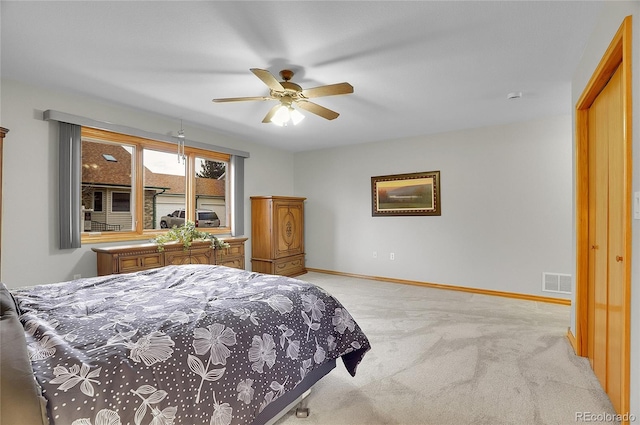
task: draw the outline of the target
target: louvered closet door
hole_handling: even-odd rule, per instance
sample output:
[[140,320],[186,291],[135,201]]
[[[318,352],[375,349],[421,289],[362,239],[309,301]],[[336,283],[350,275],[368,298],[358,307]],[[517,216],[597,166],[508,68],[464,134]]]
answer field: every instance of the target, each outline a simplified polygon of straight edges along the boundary
[[622,256],[624,252],[624,147],[621,71],[619,68],[589,109],[589,237],[591,249],[589,277],[589,334],[588,355],[594,371],[617,411],[620,412],[623,381],[623,350],[622,343],[624,339],[624,265]]

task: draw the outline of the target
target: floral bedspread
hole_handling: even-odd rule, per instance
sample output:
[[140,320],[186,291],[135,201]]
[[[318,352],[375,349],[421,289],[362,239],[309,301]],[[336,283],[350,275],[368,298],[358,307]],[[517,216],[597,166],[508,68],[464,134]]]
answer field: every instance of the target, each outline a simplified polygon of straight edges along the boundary
[[321,288],[297,279],[253,273],[220,266],[189,265],[173,266],[136,273],[84,279],[11,291],[17,302],[35,376],[47,401],[47,410],[51,424],[78,425],[128,424],[142,425],[250,424],[265,407],[301,382],[308,373],[330,359],[342,357],[349,372],[354,376],[358,364],[370,347],[367,338],[345,308]]

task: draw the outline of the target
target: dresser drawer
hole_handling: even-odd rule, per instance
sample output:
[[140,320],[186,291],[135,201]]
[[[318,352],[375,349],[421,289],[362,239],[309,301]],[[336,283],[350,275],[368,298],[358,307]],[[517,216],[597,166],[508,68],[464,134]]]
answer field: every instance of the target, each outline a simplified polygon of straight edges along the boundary
[[242,258],[227,258],[220,260],[220,258],[217,262],[217,266],[218,265],[235,268],[240,269],[244,269],[244,259]]
[[126,273],[149,269],[156,268],[164,266],[163,257],[161,253],[152,254],[133,256],[123,256],[118,258],[118,269],[119,273]]
[[244,246],[235,246],[233,245],[228,248],[217,250],[216,256],[217,254],[216,264],[221,265],[226,265],[229,261],[234,261],[241,258],[244,259]]
[[224,260],[225,257],[229,257],[244,256],[244,245],[242,244],[229,244],[231,245],[227,248],[220,249],[218,254],[220,258]]
[[213,259],[213,251],[209,247],[202,249],[191,249],[186,251],[182,251],[165,252],[165,261],[166,265],[200,264],[213,264],[212,257]]
[[291,257],[288,257],[284,259],[279,259],[274,261],[273,268],[274,274],[286,276],[295,276],[301,274],[306,273],[304,258],[304,254]]
[[216,259],[215,264],[233,268],[244,269],[245,265],[245,258],[244,239],[240,239],[238,240],[225,240],[225,242],[229,243],[229,247],[217,250],[216,251],[217,258]]

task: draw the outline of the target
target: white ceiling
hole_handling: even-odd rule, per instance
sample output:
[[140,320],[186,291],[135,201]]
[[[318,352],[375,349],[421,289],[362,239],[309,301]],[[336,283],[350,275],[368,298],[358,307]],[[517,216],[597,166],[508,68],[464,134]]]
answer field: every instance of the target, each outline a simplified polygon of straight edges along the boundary
[[[438,133],[461,129],[495,125],[571,113],[570,81],[603,2],[589,1],[301,1],[194,1],[95,1],[1,1],[1,77],[56,89],[68,90],[176,119],[176,132],[182,119],[186,126],[196,126],[283,149],[297,151]],[[269,69],[275,76],[284,67],[296,71],[293,81],[306,88],[346,81],[354,86],[354,94],[314,99],[316,103],[341,113],[336,120],[328,121],[303,111],[307,117],[300,125],[283,128],[260,122],[274,102],[212,103],[213,98],[269,95],[266,86],[248,70],[255,67]],[[523,92],[522,99],[507,100],[508,92]]]

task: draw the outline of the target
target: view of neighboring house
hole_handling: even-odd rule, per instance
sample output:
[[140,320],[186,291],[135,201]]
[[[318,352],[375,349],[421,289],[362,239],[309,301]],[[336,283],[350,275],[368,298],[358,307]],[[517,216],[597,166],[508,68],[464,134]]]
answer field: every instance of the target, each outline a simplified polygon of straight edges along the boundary
[[[82,208],[85,213],[84,231],[127,231],[133,228],[132,207],[135,198],[131,190],[133,178],[131,148],[121,144],[96,142],[84,140],[82,144]],[[185,190],[186,180],[183,167],[183,175],[155,173],[150,169],[150,164],[146,162],[142,171],[144,180],[144,229],[153,229],[160,228],[160,218],[176,210],[185,208]],[[226,181],[224,173],[220,178],[205,177],[196,174],[196,208],[216,211],[222,226],[226,225],[226,205],[225,201]],[[172,153],[154,152],[159,155],[165,155],[177,163],[177,155]]]

